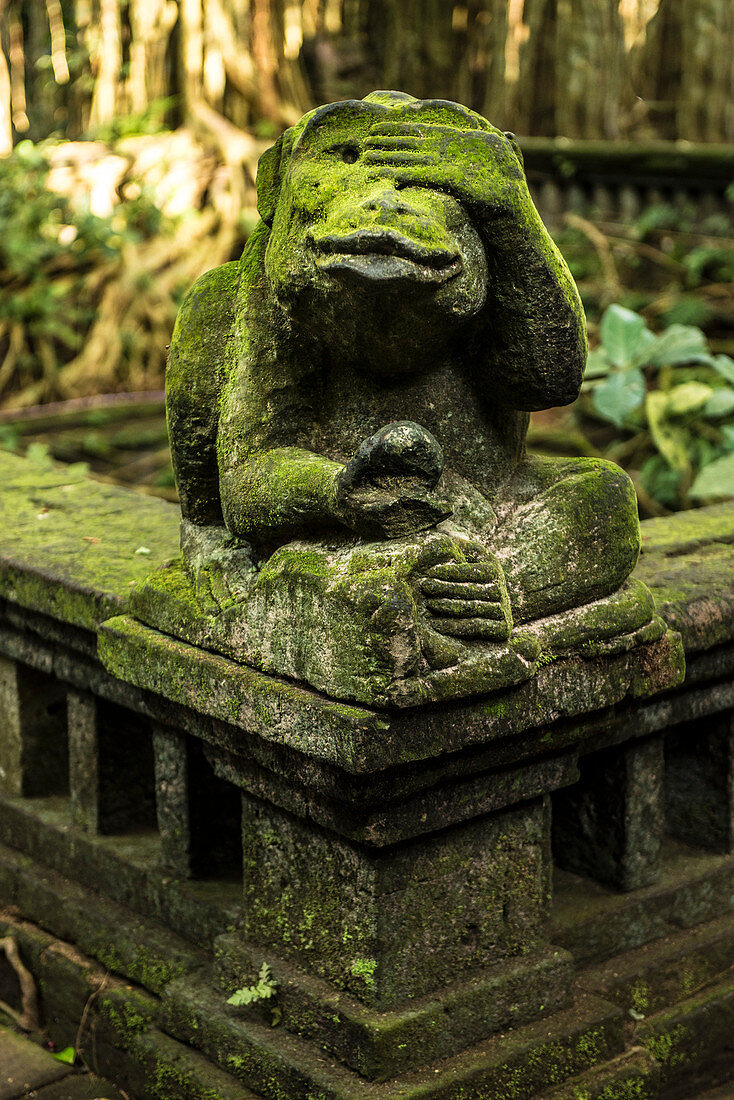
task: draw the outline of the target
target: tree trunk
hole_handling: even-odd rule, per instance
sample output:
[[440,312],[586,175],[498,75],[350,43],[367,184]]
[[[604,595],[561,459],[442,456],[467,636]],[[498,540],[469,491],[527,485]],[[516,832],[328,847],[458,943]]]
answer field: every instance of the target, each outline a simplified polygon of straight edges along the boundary
[[[6,36],[2,35],[0,39],[0,156],[7,156],[12,150],[13,144],[11,86],[10,73],[3,40]],[[6,0],[0,0],[0,29],[5,19],[6,9]]]
[[122,62],[120,12],[117,0],[100,0],[99,43],[96,58],[96,68],[94,89],[90,114],[90,125],[95,126],[108,122],[115,118],[117,111],[118,91]]

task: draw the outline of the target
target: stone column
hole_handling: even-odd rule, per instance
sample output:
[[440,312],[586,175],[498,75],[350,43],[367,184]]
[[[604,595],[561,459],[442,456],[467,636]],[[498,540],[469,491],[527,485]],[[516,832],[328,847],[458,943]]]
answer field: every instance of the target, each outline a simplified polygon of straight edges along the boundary
[[75,824],[89,832],[107,834],[127,832],[130,828],[155,828],[154,772],[151,734],[147,720],[131,711],[85,692],[68,689],[69,766],[72,815]]
[[677,726],[668,732],[665,739],[665,793],[666,827],[670,833],[689,844],[727,853],[734,851],[734,712],[729,711]]
[[553,854],[559,867],[591,877],[620,890],[633,890],[653,883],[658,878],[663,827],[663,799],[662,795],[663,761],[662,736],[656,736],[600,751],[581,759],[579,783],[555,794],[553,805]]
[[164,867],[178,877],[208,877],[214,875],[226,876],[241,871],[241,806],[239,789],[215,774],[200,742],[184,732],[156,724],[153,731],[157,819],[161,842],[161,859]]
[[245,794],[243,816],[245,935],[375,1007],[385,1009],[449,985],[469,973],[539,947],[549,903],[550,859],[547,802],[542,798],[435,833],[380,847],[363,844],[309,823]]
[[95,697],[86,692],[69,689],[67,697],[69,740],[69,764],[71,807],[72,819],[77,826],[92,833],[100,832],[100,785],[97,728],[97,702]]
[[65,792],[68,785],[68,755],[66,731],[65,694],[63,686],[44,673],[0,656],[0,725],[2,732],[0,739],[0,791],[11,796],[34,797]]

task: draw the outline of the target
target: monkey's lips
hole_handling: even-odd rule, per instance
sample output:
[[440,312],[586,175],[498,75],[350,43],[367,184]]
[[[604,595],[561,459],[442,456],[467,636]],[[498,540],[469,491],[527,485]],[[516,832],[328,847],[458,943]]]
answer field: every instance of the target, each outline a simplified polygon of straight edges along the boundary
[[316,263],[323,270],[335,273],[350,273],[368,279],[379,281],[394,281],[404,279],[430,284],[439,285],[460,273],[463,266],[461,257],[458,251],[424,245],[395,232],[384,230],[363,230],[343,235],[327,235],[312,239],[312,244],[317,254]]

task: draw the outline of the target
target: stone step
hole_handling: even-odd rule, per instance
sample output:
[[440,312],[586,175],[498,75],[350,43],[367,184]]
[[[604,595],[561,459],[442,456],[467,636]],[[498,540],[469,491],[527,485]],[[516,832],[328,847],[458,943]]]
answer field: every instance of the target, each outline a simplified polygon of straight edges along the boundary
[[[690,1100],[701,1088],[719,1083],[733,1063],[732,1040],[734,1033],[734,979],[730,973],[725,979],[712,983],[685,1000],[636,1023],[631,1040],[651,1053],[661,1068],[660,1100]],[[696,1088],[692,1090],[691,1081],[695,1081]]]
[[[86,1023],[90,1035],[93,1025],[98,1069],[140,1100],[154,1097],[157,1076],[165,1080],[167,1100],[195,1100],[216,1095],[205,1091],[207,1081],[218,1079],[217,1100],[247,1100],[253,1094],[276,1100],[319,1095],[319,1100],[399,1100],[409,1090],[412,1100],[505,1100],[514,1091],[525,1097],[622,1051],[624,1013],[611,1003],[583,994],[573,1008],[500,1035],[422,1071],[380,1084],[368,1081],[329,1058],[318,1045],[289,1035],[283,1028],[272,1028],[226,1005],[226,995],[214,985],[213,969],[191,970],[164,985],[159,999],[112,976],[100,991],[106,973],[72,946],[9,915],[0,924],[3,932],[15,935],[23,956],[43,991],[43,1009],[53,1040],[64,1045],[75,1042],[80,1019],[92,992],[96,995]],[[75,905],[73,884],[26,861],[20,866],[0,860],[11,888],[7,899],[33,912],[43,899],[44,922],[53,933],[64,926],[71,940],[70,917],[80,918],[80,935],[89,948],[103,949],[114,941],[132,915],[89,894],[83,916]],[[147,926],[133,924],[144,955]],[[120,957],[114,965],[123,975],[130,960]],[[70,888],[73,908],[65,908],[65,891]]]
[[734,1096],[734,1073],[732,1079],[728,1082],[691,1098],[691,1100],[733,1100]]
[[734,857],[705,852],[668,838],[664,844],[662,867],[659,879],[654,885],[628,893],[619,892],[586,878],[564,871],[554,871],[554,901],[549,935],[551,942],[569,950],[578,965],[592,965],[637,948],[669,934],[713,920],[734,909]]
[[578,984],[588,992],[598,995],[615,1003],[633,1019],[639,1021],[694,995],[697,990],[705,988],[719,977],[730,971],[734,957],[734,914],[726,914],[718,920],[683,931],[671,933],[664,938],[584,970],[577,978]]
[[424,1070],[400,1076],[399,1081],[369,1082],[353,1073],[305,1041],[227,1008],[220,993],[202,981],[173,982],[164,990],[161,1027],[184,1043],[189,1044],[230,1072],[252,1090],[270,1100],[315,1095],[321,1100],[399,1100],[410,1095],[411,1100],[505,1100],[510,1096],[527,1097],[622,1051],[624,1015],[614,1005],[582,992],[573,1007],[546,1019],[503,1033]]
[[64,1078],[56,1083],[29,1094],[34,1100],[125,1100],[125,1095],[109,1082],[93,1074],[84,1073]]
[[624,1053],[605,1065],[595,1067],[586,1072],[571,1079],[559,1087],[538,1096],[536,1100],[620,1100],[653,1100],[657,1097],[661,1070],[654,1058],[646,1050],[636,1049]]
[[72,941],[84,952],[98,960],[112,972],[132,980],[157,995],[168,981],[204,964],[205,954],[156,921],[137,915],[126,907],[90,891],[50,869],[41,868],[0,843],[0,895],[5,905],[16,905],[21,912],[33,913],[34,921],[62,940]]
[[32,1090],[36,1090],[65,1078],[72,1072],[71,1067],[58,1061],[46,1050],[30,1039],[6,1028],[0,1028],[0,1100],[18,1100]]

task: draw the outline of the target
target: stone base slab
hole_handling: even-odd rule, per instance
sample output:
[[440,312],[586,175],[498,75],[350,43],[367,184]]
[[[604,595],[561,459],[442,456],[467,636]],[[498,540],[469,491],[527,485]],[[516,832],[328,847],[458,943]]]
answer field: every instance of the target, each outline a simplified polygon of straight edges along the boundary
[[[461,1050],[496,1033],[554,1013],[571,1005],[572,956],[560,949],[551,947],[515,959],[507,960],[443,990],[437,995],[414,1000],[407,1009],[379,1013],[284,961],[267,954],[269,968],[278,987],[276,1018],[287,1030],[313,1042],[368,1079],[381,1081],[456,1054]],[[243,941],[237,934],[224,934],[215,942],[215,971],[218,983],[226,995],[251,984],[263,961],[263,950]],[[272,1023],[273,1007],[266,1000],[258,1014],[266,1024]]]
[[[293,968],[251,946],[236,950],[237,933],[221,931],[212,957],[210,932],[201,929],[200,946],[187,943],[149,916],[138,915],[120,901],[150,907],[154,895],[129,895],[137,873],[125,863],[135,849],[130,837],[80,837],[57,817],[57,824],[39,822],[36,834],[28,827],[14,834],[35,848],[34,859],[0,847],[0,895],[11,909],[0,918],[0,934],[12,934],[42,988],[47,1027],[56,1043],[73,1044],[85,1004],[107,975],[106,984],[91,1005],[86,1026],[94,1033],[96,1069],[140,1100],[159,1100],[163,1082],[167,1100],[242,1100],[317,1095],[332,1100],[501,1100],[545,1096],[566,1100],[584,1090],[599,1099],[611,1085],[638,1089],[630,1095],[666,1100],[688,1073],[702,1073],[725,1052],[733,1016],[734,995],[726,972],[734,936],[734,914],[721,915],[734,897],[734,857],[699,853],[679,845],[666,845],[660,884],[623,896],[563,873],[558,876],[554,935],[577,928],[566,940],[589,965],[579,973],[573,1005],[511,1028],[453,1054],[430,1020],[442,1020],[429,997],[398,1013],[373,1013],[344,996],[323,997],[324,984],[306,980]],[[444,1030],[463,1026],[460,1013],[489,1012],[511,987],[509,967],[444,993]],[[248,982],[247,958],[257,965],[268,960],[281,990],[275,1000],[281,1014],[276,1027],[271,1014],[228,1007],[225,996],[234,983]],[[169,892],[168,912],[192,906],[196,889],[206,898],[206,884],[162,883]],[[509,965],[535,967],[535,976],[566,975],[564,956],[528,956]],[[64,876],[82,877],[94,850],[100,867],[110,864],[110,880],[97,876],[95,893]],[[333,1032],[344,1030],[341,1048],[327,1049],[317,1012],[332,1009]],[[615,943],[591,938],[591,928],[606,922],[619,933]],[[409,1064],[421,1044],[436,1060],[424,1069]],[[358,1063],[359,1042],[372,1041],[372,1062]],[[2,803],[2,822],[20,814],[12,801]],[[646,1058],[623,1059],[624,1050],[643,1047]],[[145,859],[150,877],[158,877],[152,848]],[[105,897],[115,880],[122,886],[118,902]],[[634,928],[644,946],[628,950]],[[39,856],[57,864],[56,873],[39,862]],[[628,1010],[633,1006],[645,1019],[633,1021]],[[28,826],[35,816],[27,809],[22,814]]]

